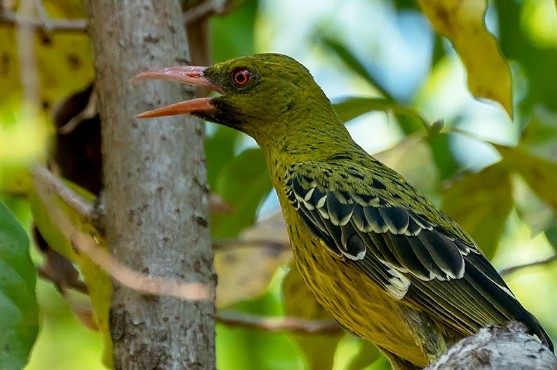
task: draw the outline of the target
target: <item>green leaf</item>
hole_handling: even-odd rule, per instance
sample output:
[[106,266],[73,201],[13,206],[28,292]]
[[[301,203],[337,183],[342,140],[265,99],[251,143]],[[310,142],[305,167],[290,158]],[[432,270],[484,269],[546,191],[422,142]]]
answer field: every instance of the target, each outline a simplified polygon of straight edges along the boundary
[[428,140],[431,147],[433,158],[439,171],[441,181],[443,181],[453,177],[459,169],[459,164],[451,148],[451,134],[437,134],[429,137]]
[[272,185],[268,173],[264,157],[259,149],[247,149],[228,163],[221,171],[214,190],[230,205],[233,210],[231,214],[221,215],[220,214],[214,215],[211,221],[212,233],[220,237],[231,237],[236,235],[247,226],[252,224],[255,220],[257,208],[272,189]]
[[425,119],[420,116],[418,112],[411,108],[406,107],[394,101],[385,98],[367,97],[349,97],[351,98],[346,98],[334,104],[335,110],[343,122],[346,122],[368,112],[377,111],[392,112],[399,115],[404,115],[419,121],[428,130],[429,125]]
[[208,179],[211,188],[215,188],[220,171],[225,167],[229,160],[235,157],[234,148],[237,140],[242,134],[238,131],[224,126],[208,123],[207,124],[213,125],[215,129],[214,133],[206,138],[205,145],[205,150],[207,163]]
[[4,205],[0,203],[0,334],[0,363],[4,370],[19,370],[27,363],[30,352],[38,332],[38,306],[35,293],[36,275],[36,270],[29,256],[29,241],[25,232],[14,217]]
[[[39,190],[30,192],[30,204],[35,224],[43,237],[51,248],[79,266],[87,285],[96,324],[103,336],[104,342],[103,362],[108,367],[112,367],[112,354],[113,348],[109,328],[109,315],[112,287],[111,278],[105,271],[91,260],[87,255],[75,252],[66,234],[68,230],[63,231],[59,229],[58,218],[65,217],[75,230],[91,235],[100,248],[108,249],[105,239],[97,230],[55,194],[49,193],[44,195],[50,197],[50,204],[46,204],[39,195]],[[92,202],[95,196],[84,189],[68,181],[64,181],[66,185],[86,200]],[[57,210],[58,215],[49,213]]]
[[489,259],[493,257],[504,229],[506,221],[513,207],[511,180],[508,172],[503,163],[499,162],[485,168],[481,171],[467,176],[460,180],[453,183],[443,194],[442,209],[465,229]]
[[[286,314],[293,317],[311,320],[318,320],[333,319],[330,315],[315,299],[306,286],[297,267],[292,263],[290,268],[284,279],[282,288],[284,305]],[[309,365],[309,369],[333,369],[335,353],[338,344],[344,335],[340,330],[338,334],[327,335],[321,334],[308,334],[302,335],[292,334],[291,336],[298,344],[305,355]]]

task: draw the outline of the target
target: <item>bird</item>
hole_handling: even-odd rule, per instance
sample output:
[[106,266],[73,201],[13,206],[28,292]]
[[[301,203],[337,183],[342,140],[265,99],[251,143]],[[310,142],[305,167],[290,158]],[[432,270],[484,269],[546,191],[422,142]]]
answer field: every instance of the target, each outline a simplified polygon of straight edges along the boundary
[[385,354],[394,369],[414,369],[426,367],[459,340],[490,324],[505,324],[510,321],[522,322],[532,334],[553,351],[551,339],[534,316],[524,308],[473,240],[462,227],[423,196],[399,174],[370,155],[354,141],[326,95],[306,68],[294,59],[283,54],[266,53],[234,58],[208,67],[184,66],[169,67],[138,73],[136,79],[161,79],[205,87],[219,94],[212,96],[195,98],[148,111],[136,116],[142,118],[189,114],[238,130],[252,137],[261,149],[285,219],[295,261],[305,283],[318,302],[347,330],[372,343]]

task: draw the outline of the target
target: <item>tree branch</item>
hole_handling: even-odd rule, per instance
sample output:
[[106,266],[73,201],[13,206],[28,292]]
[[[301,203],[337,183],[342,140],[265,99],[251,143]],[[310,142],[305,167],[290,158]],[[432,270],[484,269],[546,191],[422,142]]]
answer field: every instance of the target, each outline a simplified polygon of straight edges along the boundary
[[283,332],[309,334],[324,334],[335,335],[344,331],[335,320],[306,320],[293,317],[273,317],[256,315],[242,312],[228,311],[222,311],[217,313],[217,321],[228,326],[235,326],[256,329],[271,332]]
[[501,276],[505,276],[513,273],[522,269],[523,269],[536,266],[543,266],[548,265],[552,263],[557,260],[557,255],[553,255],[544,259],[533,261],[526,263],[508,267],[500,270],[499,273]]
[[210,285],[201,283],[180,281],[171,280],[148,275],[132,270],[115,259],[106,251],[97,245],[90,235],[80,232],[75,232],[71,237],[71,243],[77,251],[85,254],[96,264],[109,274],[113,278],[121,284],[140,293],[161,296],[168,296],[178,298],[182,300],[199,301],[213,301],[215,296],[214,288]]
[[[39,29],[45,32],[51,33],[56,32],[73,32],[82,33],[86,31],[88,25],[86,19],[75,19],[53,18],[43,15],[40,19],[24,16],[7,9],[0,9],[0,24],[11,25],[18,27],[24,26],[35,29]],[[216,15],[222,14],[226,12],[229,6],[230,1],[225,1],[217,6],[211,1],[206,1],[183,13],[183,17],[185,24],[191,23],[203,18],[207,18]]]
[[452,347],[434,363],[430,364],[425,370],[443,370],[447,369],[474,370],[514,369],[531,370],[557,370],[557,359],[551,351],[537,339],[527,334],[523,325],[512,321],[505,327],[491,325],[481,329],[473,336],[464,338]]
[[38,19],[27,17],[23,17],[9,10],[5,9],[0,14],[0,24],[4,24],[18,26],[24,26],[36,29],[40,29],[46,32],[77,32],[81,33],[85,31],[87,24],[85,19],[58,19],[56,18]]
[[58,196],[69,206],[88,222],[95,223],[98,218],[93,205],[71,189],[45,167],[41,165],[37,164],[30,170],[35,183],[35,187],[38,188],[43,189]]

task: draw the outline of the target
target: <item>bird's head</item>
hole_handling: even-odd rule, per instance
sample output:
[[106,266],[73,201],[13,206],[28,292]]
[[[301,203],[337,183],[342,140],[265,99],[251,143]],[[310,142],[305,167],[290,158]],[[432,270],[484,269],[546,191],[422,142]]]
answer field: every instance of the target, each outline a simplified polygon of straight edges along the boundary
[[237,129],[248,134],[258,141],[282,135],[287,131],[304,130],[304,123],[295,117],[313,117],[333,112],[329,101],[306,68],[291,57],[278,54],[258,54],[233,59],[208,67],[179,66],[149,71],[138,74],[135,78],[146,79],[160,79],[169,80],[206,87],[221,94],[215,97],[206,97],[188,100],[140,114],[138,117],[143,118],[185,114],[190,114]]

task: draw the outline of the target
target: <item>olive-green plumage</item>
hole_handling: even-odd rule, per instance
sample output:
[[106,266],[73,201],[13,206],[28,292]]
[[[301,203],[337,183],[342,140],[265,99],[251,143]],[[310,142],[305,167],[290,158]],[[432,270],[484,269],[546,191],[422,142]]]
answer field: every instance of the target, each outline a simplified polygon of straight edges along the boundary
[[536,319],[520,305],[504,282],[463,229],[426,199],[394,171],[373,158],[354,142],[325,95],[307,70],[292,58],[276,54],[263,54],[234,59],[205,69],[202,77],[223,94],[210,100],[212,108],[193,110],[189,112],[244,132],[255,139],[264,153],[275,190],[280,200],[296,262],[307,285],[318,301],[347,329],[372,342],[385,352],[395,368],[408,369],[425,366],[441,354],[458,339],[472,334],[481,327],[493,323],[503,324],[510,320],[520,321],[552,349],[551,341]]

